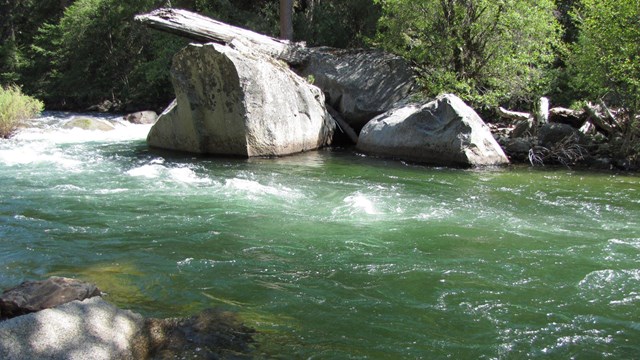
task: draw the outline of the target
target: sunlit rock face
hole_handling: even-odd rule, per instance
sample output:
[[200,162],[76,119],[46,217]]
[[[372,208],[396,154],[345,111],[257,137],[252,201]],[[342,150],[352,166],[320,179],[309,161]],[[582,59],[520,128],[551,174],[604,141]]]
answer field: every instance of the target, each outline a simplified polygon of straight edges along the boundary
[[291,71],[286,65],[270,57],[253,52],[246,48],[235,48],[210,43],[203,45],[192,44],[175,55],[171,73],[177,100],[168,107],[151,130],[147,139],[149,145],[160,148],[204,154],[214,154],[250,157],[255,156],[272,156],[285,155],[315,149],[330,144],[336,124],[326,110],[322,92]]
[[341,50],[329,48],[315,48],[307,60],[298,70],[302,76],[313,78],[314,82],[327,96],[327,102],[340,113],[351,127],[358,131],[372,118],[392,108],[394,104],[408,96],[414,85],[414,75],[409,64],[401,57],[375,50]]
[[501,165],[509,162],[502,149],[493,137],[489,129],[476,112],[455,95],[447,94],[425,104],[413,104],[400,106],[371,120],[361,131],[357,147],[361,151],[372,154],[425,163],[450,166],[470,166]]

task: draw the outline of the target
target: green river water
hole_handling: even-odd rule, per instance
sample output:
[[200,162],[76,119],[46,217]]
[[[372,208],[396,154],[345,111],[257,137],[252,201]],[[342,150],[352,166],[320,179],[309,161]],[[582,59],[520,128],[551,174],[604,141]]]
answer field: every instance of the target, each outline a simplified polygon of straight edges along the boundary
[[209,307],[221,307],[237,313],[245,324],[258,330],[255,357],[289,359],[539,359],[631,359],[640,356],[640,178],[635,176],[546,169],[514,168],[471,170],[436,168],[362,156],[350,149],[324,150],[276,159],[238,159],[198,158],[149,150],[144,140],[150,126],[118,124],[116,131],[100,132],[61,129],[64,115],[49,115],[0,145],[0,289],[53,275],[74,277],[97,283],[112,303],[154,317],[189,316]]

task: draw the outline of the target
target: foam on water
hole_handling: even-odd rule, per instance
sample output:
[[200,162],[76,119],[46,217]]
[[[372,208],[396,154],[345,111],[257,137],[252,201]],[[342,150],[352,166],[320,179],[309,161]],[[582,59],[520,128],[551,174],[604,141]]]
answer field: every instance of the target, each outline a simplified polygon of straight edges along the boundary
[[296,199],[302,197],[300,193],[293,189],[280,185],[275,186],[273,185],[263,185],[257,181],[235,177],[237,178],[226,179],[224,183],[224,188],[229,191],[239,193],[243,193],[254,199],[263,196],[271,196],[290,199]]

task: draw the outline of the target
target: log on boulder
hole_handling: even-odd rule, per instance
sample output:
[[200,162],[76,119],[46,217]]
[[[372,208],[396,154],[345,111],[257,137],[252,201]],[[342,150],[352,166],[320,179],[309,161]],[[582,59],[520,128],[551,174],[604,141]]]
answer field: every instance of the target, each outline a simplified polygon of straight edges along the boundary
[[410,65],[400,57],[379,51],[358,49],[352,50],[341,50],[324,47],[308,48],[303,44],[277,39],[223,23],[186,10],[174,9],[159,9],[150,13],[136,16],[136,20],[152,28],[177,34],[198,42],[214,42],[222,45],[241,44],[255,52],[263,54],[285,62],[302,76],[309,79],[325,93],[327,103],[339,112],[342,118],[357,132],[372,118],[392,108],[395,103],[408,97],[414,85],[414,75]]
[[303,43],[296,43],[285,40],[280,40],[248,30],[237,27],[182,9],[160,8],[149,13],[135,16],[135,20],[152,28],[171,33],[202,43],[213,42],[224,45],[228,45],[235,41],[243,42],[253,50],[262,53],[291,64],[301,64],[307,57],[309,53]]

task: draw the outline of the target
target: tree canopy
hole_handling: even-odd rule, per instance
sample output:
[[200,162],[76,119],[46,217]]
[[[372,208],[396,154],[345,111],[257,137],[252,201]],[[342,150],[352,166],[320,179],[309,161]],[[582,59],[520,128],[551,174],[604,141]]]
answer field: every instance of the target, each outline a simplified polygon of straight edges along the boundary
[[560,27],[554,15],[555,5],[551,0],[532,1],[528,0],[376,0],[382,7],[384,14],[379,23],[379,30],[374,43],[411,60],[419,71],[420,79],[425,91],[430,95],[446,92],[455,92],[476,105],[494,106],[501,102],[530,100],[532,95],[543,93],[549,80],[547,71],[554,60],[554,47],[559,43]]

